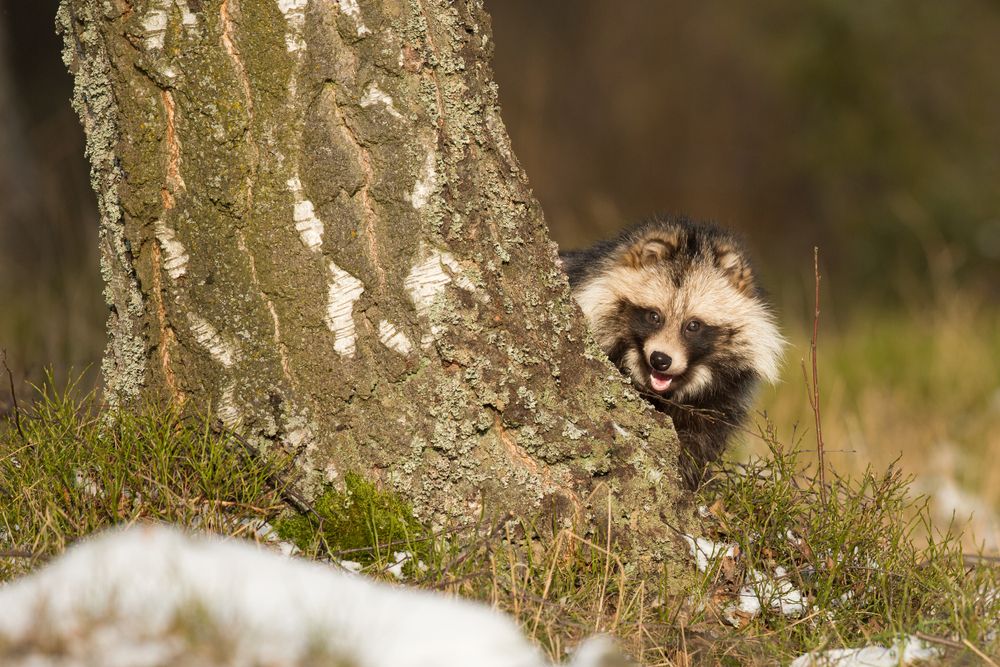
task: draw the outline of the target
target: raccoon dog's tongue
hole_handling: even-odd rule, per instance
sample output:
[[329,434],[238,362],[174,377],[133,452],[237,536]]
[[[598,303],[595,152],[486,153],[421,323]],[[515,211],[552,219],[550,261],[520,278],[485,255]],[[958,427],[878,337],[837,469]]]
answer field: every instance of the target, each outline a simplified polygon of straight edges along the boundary
[[674,377],[654,370],[650,374],[650,381],[652,389],[658,393],[666,391],[670,386]]

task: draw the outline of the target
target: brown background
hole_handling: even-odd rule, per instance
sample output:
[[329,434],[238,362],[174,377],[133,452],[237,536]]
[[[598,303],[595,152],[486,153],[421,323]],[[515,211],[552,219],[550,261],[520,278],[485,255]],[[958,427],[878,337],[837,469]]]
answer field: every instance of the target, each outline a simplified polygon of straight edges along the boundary
[[[811,286],[811,248],[820,245],[832,324],[872,305],[903,310],[946,281],[950,289],[993,295],[1000,272],[1000,53],[1000,5],[989,0],[844,2],[825,0],[690,3],[673,0],[574,1],[496,0],[486,3],[494,18],[497,73],[508,131],[545,210],[554,238],[565,246],[583,246],[653,212],[683,213],[744,230],[771,291],[788,318],[804,314]],[[4,0],[0,6],[0,340],[18,377],[38,381],[47,364],[62,378],[70,367],[94,372],[103,344],[104,309],[96,259],[96,218],[79,125],[69,106],[70,82],[59,57],[61,45],[52,28],[56,0]]]

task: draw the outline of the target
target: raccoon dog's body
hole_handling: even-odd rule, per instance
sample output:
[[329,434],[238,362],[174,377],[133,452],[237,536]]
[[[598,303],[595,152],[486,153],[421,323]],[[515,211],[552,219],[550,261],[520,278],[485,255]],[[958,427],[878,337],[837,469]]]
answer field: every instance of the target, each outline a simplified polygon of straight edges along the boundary
[[587,250],[560,253],[574,296],[588,320],[597,342],[620,370],[655,407],[671,416],[682,444],[681,470],[687,484],[693,488],[701,482],[706,465],[720,456],[732,431],[744,422],[759,380],[775,381],[784,342],[758,286],[747,256],[735,235],[717,227],[681,219],[655,218]]

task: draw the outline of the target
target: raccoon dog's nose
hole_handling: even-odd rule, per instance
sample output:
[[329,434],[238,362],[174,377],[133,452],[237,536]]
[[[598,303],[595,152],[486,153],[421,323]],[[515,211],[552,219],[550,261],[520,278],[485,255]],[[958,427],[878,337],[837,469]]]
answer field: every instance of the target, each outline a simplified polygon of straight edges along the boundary
[[650,364],[655,371],[662,372],[666,372],[670,367],[672,363],[671,357],[662,352],[656,351],[651,354],[650,359]]

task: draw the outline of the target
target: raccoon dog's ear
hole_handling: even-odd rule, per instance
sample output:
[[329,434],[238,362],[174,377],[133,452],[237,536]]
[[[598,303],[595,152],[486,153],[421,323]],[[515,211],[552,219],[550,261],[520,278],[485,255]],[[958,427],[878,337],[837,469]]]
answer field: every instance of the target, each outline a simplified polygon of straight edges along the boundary
[[678,239],[676,235],[664,232],[653,235],[646,235],[627,249],[624,259],[625,264],[634,268],[640,268],[646,266],[651,266],[670,259],[678,248]]
[[754,291],[754,276],[749,261],[739,248],[726,242],[720,242],[715,247],[715,262],[733,286],[741,293],[750,294]]

